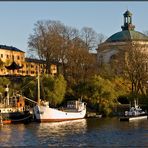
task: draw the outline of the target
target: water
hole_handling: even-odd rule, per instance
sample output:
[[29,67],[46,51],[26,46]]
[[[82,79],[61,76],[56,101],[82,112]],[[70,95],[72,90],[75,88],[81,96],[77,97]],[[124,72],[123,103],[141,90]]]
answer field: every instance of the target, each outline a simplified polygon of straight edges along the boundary
[[117,147],[121,146],[124,147],[148,147],[148,120],[144,120],[128,122],[121,122],[116,118],[103,118],[101,119],[93,118],[91,119],[86,119],[71,121],[60,122],[54,123],[34,123],[26,124],[6,125],[0,126],[0,146],[14,146],[45,147],[49,146],[62,147],[104,147],[102,146]]

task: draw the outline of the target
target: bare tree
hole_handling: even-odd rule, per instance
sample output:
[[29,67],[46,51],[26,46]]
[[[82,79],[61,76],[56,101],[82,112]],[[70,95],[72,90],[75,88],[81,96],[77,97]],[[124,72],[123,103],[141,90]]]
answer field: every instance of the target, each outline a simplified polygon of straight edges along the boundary
[[46,60],[47,67],[47,71],[49,70],[49,66],[51,62],[55,61],[59,61],[60,56],[56,54],[60,51],[59,50],[61,51],[62,47],[63,47],[64,39],[61,34],[64,32],[65,27],[61,22],[57,21],[39,21],[35,24],[34,33],[33,35],[30,35],[28,44],[31,49],[36,51],[40,58]]
[[114,70],[114,74],[122,76],[129,80],[130,79],[132,91],[131,89],[132,94],[143,94],[145,93],[145,89],[148,78],[148,50],[147,45],[143,43],[141,44],[138,42],[128,42],[122,51],[121,49],[114,55],[112,57],[110,64],[112,70]]
[[132,87],[132,93],[136,93],[136,94],[140,93],[144,94],[144,86],[145,86],[148,79],[148,71],[147,67],[148,61],[148,55],[147,46],[145,45],[135,44],[137,45],[129,45],[129,47],[127,47],[125,55],[125,76],[131,81]]
[[71,41],[71,48],[69,52],[68,60],[67,64],[68,68],[67,66],[67,72],[69,76],[70,80],[71,78],[78,82],[79,81],[84,81],[89,77],[94,74],[94,72],[95,68],[94,68],[96,61],[92,54],[91,55],[87,49],[86,51],[86,47],[84,42],[79,38],[76,38]]
[[[34,35],[30,35],[28,44],[31,49],[32,50],[36,51],[40,58],[46,60],[47,70],[49,69],[49,66],[52,61],[59,63],[62,67],[61,69],[61,73],[65,76],[72,75],[70,76],[74,78],[79,78],[82,76],[84,79],[84,75],[87,75],[90,68],[87,67],[92,67],[92,61],[91,55],[87,49],[86,42],[81,39],[80,36],[80,31],[75,28],[70,27],[66,26],[60,22],[58,21],[38,21],[35,25],[34,31]],[[95,36],[93,36],[93,32],[92,30],[92,39],[95,40]],[[89,38],[88,42],[92,41]]]
[[92,28],[88,27],[84,27],[81,29],[80,36],[85,43],[86,47],[88,50],[92,50],[97,48],[98,44],[102,43],[104,41],[105,37],[104,35],[100,33],[101,34],[97,34]]

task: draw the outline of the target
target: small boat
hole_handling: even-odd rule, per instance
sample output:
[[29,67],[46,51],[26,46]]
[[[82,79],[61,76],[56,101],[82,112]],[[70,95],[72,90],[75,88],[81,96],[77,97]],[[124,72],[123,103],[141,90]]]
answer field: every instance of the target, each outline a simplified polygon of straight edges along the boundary
[[8,85],[5,92],[5,97],[0,99],[0,121],[2,124],[19,123],[27,123],[31,121],[32,119],[32,115],[29,110],[30,109],[25,106],[25,98],[22,98],[24,97],[18,94],[16,94],[9,98],[9,92],[8,92],[9,90]]
[[134,101],[134,107],[131,107],[129,111],[125,111],[125,115],[119,119],[121,120],[119,121],[129,121],[143,119],[147,119],[147,113],[144,111],[139,107],[137,102],[136,101],[135,99]]
[[80,119],[84,118],[86,114],[86,106],[85,102],[83,102],[79,100],[71,101],[67,102],[67,107],[64,109],[52,108],[50,107],[48,102],[41,101],[40,98],[40,79],[38,74],[38,102],[34,108],[33,108],[35,120],[40,122],[44,122],[59,121],[73,120]]

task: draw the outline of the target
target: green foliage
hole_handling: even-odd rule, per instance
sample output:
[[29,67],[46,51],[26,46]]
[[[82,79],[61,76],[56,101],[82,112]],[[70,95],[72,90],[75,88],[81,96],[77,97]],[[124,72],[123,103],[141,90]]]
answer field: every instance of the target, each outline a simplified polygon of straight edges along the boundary
[[117,99],[119,92],[117,94],[117,92],[115,88],[115,84],[111,81],[107,79],[103,79],[101,76],[93,76],[90,80],[86,82],[82,82],[77,85],[76,84],[75,90],[77,97],[78,97],[84,100],[90,104],[92,104],[93,107],[97,109],[97,107],[99,111],[105,115],[109,115],[112,111],[112,107],[117,103]]
[[66,82],[63,76],[61,75],[60,75],[56,77],[49,75],[51,76],[44,76],[42,80],[44,88],[44,97],[45,97],[44,99],[49,101],[49,102],[51,106],[55,106],[61,103],[64,99],[64,98],[66,91]]
[[10,84],[10,80],[8,78],[4,77],[0,77],[0,92],[3,93],[4,91],[5,85],[9,84],[8,85]]
[[110,81],[114,84],[114,90],[115,90],[118,97],[120,96],[124,96],[128,95],[131,91],[131,86],[130,81],[127,80],[122,77],[116,77]]
[[114,89],[114,85],[109,80],[101,78],[100,76],[94,76],[91,80],[90,84],[91,86],[91,98],[94,103],[98,103],[99,104],[99,108],[102,113],[106,115],[109,115],[111,113],[111,109],[116,101],[117,95]]
[[37,90],[36,85],[37,82],[36,81],[38,80],[32,79],[32,77],[25,77],[25,79],[24,77],[21,85],[21,88],[20,89],[24,96],[28,97],[30,99],[37,101],[36,97],[35,90]]
[[78,98],[80,98],[86,100],[88,99],[89,93],[89,87],[90,87],[88,82],[81,82],[83,81],[79,82],[76,86],[75,84],[74,91],[73,95],[74,95]]
[[84,100],[88,102],[89,105],[93,106],[94,109],[97,109],[105,115],[109,115],[112,111],[112,108],[118,103],[117,99],[121,96],[126,96],[130,93],[131,89],[131,86],[129,81],[124,79],[121,77],[114,77],[109,79],[111,80],[102,77],[98,75],[99,76],[95,75],[97,76],[93,76],[89,81],[81,82],[75,86],[74,90],[75,92],[75,96]]

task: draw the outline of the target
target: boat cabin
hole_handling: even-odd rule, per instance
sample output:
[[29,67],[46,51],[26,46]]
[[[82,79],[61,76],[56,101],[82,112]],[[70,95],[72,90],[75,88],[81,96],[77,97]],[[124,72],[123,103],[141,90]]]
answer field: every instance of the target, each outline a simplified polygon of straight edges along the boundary
[[85,104],[78,100],[77,101],[73,100],[75,101],[68,101],[67,103],[67,107],[68,109],[72,109],[81,110],[83,107],[84,109],[84,106]]

